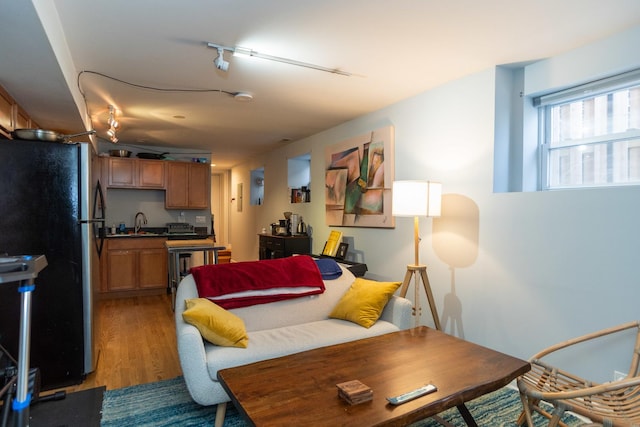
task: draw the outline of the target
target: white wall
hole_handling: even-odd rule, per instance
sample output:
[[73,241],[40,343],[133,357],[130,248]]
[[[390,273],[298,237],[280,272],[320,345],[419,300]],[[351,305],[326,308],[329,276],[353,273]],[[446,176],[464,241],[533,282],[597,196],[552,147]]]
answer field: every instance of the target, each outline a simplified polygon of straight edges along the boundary
[[[311,151],[311,203],[293,207],[313,229],[313,250],[320,251],[329,232],[324,222],[324,150],[326,146],[386,125],[395,127],[395,179],[428,179],[443,182],[443,218],[421,220],[421,261],[427,264],[429,277],[443,325],[447,332],[525,359],[541,348],[576,335],[638,318],[640,225],[640,187],[544,192],[493,193],[495,69],[490,69],[450,83],[292,144],[232,170],[232,183],[246,181],[251,167],[258,163],[265,166],[265,203],[247,212],[232,212],[232,237],[235,260],[257,259],[257,231],[282,216],[282,211],[293,210],[287,198],[286,179],[286,158]],[[413,258],[412,219],[396,218],[396,229],[341,228],[359,258],[368,264],[370,278],[400,281]],[[628,359],[610,342],[613,353],[603,362],[590,361],[591,350],[571,359],[577,372],[588,370],[593,379],[610,380],[614,369],[627,371]],[[615,38],[617,52],[621,43],[637,46],[637,31],[627,38]],[[432,325],[425,298],[422,294],[422,324]],[[640,58],[637,50],[630,58],[625,52],[626,62],[640,67]],[[580,53],[592,61],[599,61],[585,47]],[[550,67],[546,71],[552,77],[554,69]]]

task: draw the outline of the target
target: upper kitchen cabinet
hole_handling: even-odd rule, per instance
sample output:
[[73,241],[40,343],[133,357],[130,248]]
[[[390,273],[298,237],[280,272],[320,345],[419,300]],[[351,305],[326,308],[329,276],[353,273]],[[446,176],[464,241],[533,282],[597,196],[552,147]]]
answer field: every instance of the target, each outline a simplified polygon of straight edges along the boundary
[[0,87],[0,134],[10,138],[10,133],[14,130],[13,111],[13,107],[14,103],[12,98]]
[[107,182],[109,188],[127,188],[150,189],[165,189],[165,161],[159,160],[147,160],[111,157],[104,160],[107,164],[106,168],[108,175]]
[[138,186],[141,188],[165,188],[165,174],[166,176],[165,162],[161,160],[138,160]]
[[16,129],[31,128],[36,128],[38,127],[29,116],[4,89],[0,85],[0,135],[11,139],[11,132]]
[[19,106],[15,104],[14,108],[15,112],[15,128],[18,129],[34,128],[36,126],[32,126],[30,118],[28,114]]
[[168,209],[208,209],[210,194],[209,190],[210,176],[210,168],[209,164],[181,162],[169,162],[167,165],[167,173],[165,207]]

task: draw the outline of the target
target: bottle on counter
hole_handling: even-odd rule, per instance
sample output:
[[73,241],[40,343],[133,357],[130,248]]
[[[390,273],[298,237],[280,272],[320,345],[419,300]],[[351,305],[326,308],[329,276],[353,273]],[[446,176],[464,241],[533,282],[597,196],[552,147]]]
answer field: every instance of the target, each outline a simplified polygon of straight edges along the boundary
[[116,228],[115,224],[112,224],[110,231],[110,234],[115,235],[116,233]]

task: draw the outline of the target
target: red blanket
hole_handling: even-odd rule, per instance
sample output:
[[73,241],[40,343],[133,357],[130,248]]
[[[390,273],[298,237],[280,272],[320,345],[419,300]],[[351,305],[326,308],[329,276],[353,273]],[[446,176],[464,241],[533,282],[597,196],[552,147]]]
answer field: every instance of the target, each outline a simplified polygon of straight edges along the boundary
[[190,271],[195,280],[200,297],[208,298],[225,309],[235,308],[316,294],[323,293],[325,288],[320,272],[314,260],[308,256],[295,256],[279,259],[231,263],[227,264],[207,265],[192,268]]

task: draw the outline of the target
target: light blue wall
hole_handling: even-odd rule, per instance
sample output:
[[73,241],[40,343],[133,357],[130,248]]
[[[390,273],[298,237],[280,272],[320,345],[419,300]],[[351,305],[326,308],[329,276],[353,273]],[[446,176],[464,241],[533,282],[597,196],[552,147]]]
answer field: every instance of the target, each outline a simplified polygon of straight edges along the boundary
[[524,94],[528,96],[539,95],[554,89],[562,89],[578,85],[593,80],[629,71],[638,67],[638,45],[640,41],[640,26],[636,26],[607,38],[573,51],[526,66],[526,72]]
[[[286,195],[286,159],[304,152],[312,152],[311,202],[300,208],[307,224],[314,228],[313,249],[319,253],[330,230],[324,223],[324,147],[384,126],[393,125],[395,133],[395,179],[434,179],[443,183],[443,218],[421,220],[421,259],[428,267],[428,273],[440,314],[446,311],[451,315],[443,319],[447,332],[510,354],[526,358],[541,348],[576,335],[639,318],[640,283],[640,219],[640,187],[546,192],[519,192],[493,193],[493,179],[496,70],[492,68],[447,84],[292,144],[256,160],[265,166],[265,203],[259,210],[231,215],[231,232],[235,259],[257,259],[257,229],[279,218],[290,207]],[[367,263],[371,279],[402,280],[408,263],[413,261],[412,220],[397,217],[395,229],[342,228],[344,234],[358,258]],[[611,343],[612,354],[603,361],[591,361],[592,350],[570,359],[577,372],[585,371],[596,380],[610,380],[614,370],[627,371],[629,358]],[[640,64],[638,49],[632,54],[618,47],[620,43],[638,45],[638,30],[611,39],[615,50],[625,58],[615,58],[616,70],[622,62]],[[251,162],[232,170],[232,183],[246,180],[251,166]],[[580,50],[580,64],[602,61],[586,47]],[[539,69],[540,75],[552,76],[563,59],[555,58],[547,70]],[[422,324],[432,325],[428,309],[423,309]],[[603,41],[595,44],[596,53],[602,51]],[[577,61],[577,52],[568,52],[568,56]],[[423,294],[421,306],[428,307]]]

